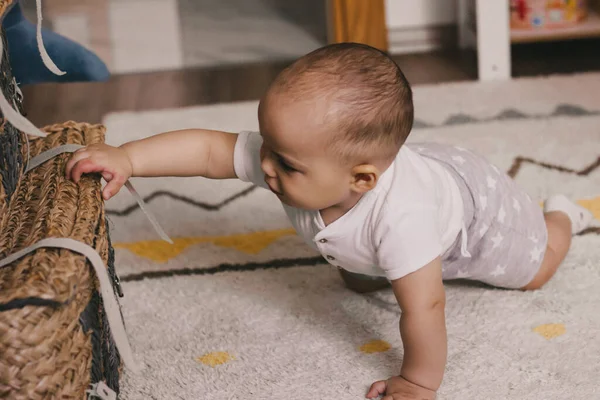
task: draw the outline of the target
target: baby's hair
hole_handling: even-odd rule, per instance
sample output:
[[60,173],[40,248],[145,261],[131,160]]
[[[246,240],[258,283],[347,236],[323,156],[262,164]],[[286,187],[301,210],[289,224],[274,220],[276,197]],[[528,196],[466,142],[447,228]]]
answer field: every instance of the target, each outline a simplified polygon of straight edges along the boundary
[[308,95],[324,98],[332,105],[326,119],[327,123],[336,134],[332,135],[329,145],[338,155],[347,160],[366,159],[375,155],[392,159],[406,140],[412,128],[413,122],[413,110],[412,91],[408,82],[398,65],[384,52],[366,45],[354,43],[337,43],[320,48],[304,56],[283,71],[274,82],[272,88],[277,91],[283,91],[293,99],[304,98]]

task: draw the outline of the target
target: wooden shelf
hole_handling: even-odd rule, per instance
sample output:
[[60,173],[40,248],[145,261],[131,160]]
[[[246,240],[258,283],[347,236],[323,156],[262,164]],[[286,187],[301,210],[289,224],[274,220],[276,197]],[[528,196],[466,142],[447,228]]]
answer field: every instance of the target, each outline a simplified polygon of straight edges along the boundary
[[524,43],[544,41],[551,41],[575,39],[594,37],[600,37],[600,16],[597,12],[590,11],[587,18],[579,24],[567,27],[554,29],[537,28],[527,29],[512,29],[510,33],[511,43]]

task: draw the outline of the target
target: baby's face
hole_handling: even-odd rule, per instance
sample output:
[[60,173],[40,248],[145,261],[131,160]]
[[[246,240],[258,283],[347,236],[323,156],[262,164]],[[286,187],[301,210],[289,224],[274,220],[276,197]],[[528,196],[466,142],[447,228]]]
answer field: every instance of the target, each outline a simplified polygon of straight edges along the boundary
[[267,184],[283,203],[293,207],[310,210],[322,210],[344,202],[352,194],[350,187],[352,177],[351,169],[329,154],[326,144],[328,134],[324,123],[324,111],[326,107],[321,104],[308,104],[304,102],[280,102],[280,95],[271,95],[262,100],[259,109],[259,117],[260,131],[263,138],[263,145],[261,149],[261,165]]

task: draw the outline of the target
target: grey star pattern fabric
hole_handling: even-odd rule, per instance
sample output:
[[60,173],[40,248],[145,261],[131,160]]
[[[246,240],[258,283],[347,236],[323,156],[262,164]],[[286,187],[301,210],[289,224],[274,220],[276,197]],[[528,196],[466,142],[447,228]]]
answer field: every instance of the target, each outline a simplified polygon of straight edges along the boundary
[[[515,181],[484,158],[466,149],[437,143],[417,143],[407,145],[423,156],[430,158],[442,163],[455,178],[463,199],[466,235],[459,235],[455,243],[443,256],[443,280],[462,279],[476,280],[497,287],[516,289],[528,284],[540,268],[547,247],[547,232],[542,209]],[[461,250],[462,238],[466,238],[467,257]]]

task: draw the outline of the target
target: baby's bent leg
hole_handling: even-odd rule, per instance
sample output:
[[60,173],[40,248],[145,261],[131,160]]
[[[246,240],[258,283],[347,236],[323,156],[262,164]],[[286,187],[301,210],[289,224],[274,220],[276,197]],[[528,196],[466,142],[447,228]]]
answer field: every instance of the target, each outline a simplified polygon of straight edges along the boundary
[[545,218],[548,235],[548,242],[546,252],[540,268],[536,275],[531,282],[521,289],[526,290],[535,290],[540,288],[551,279],[566,256],[571,245],[572,236],[579,233],[589,225],[593,218],[592,214],[587,210],[580,206],[572,202],[564,196],[558,195],[548,199],[545,204]]
[[571,222],[568,216],[561,212],[550,212],[545,214],[545,218],[548,234],[547,248],[540,268],[531,282],[521,289],[525,290],[536,290],[540,288],[551,279],[566,256],[570,247],[572,235],[571,232]]

